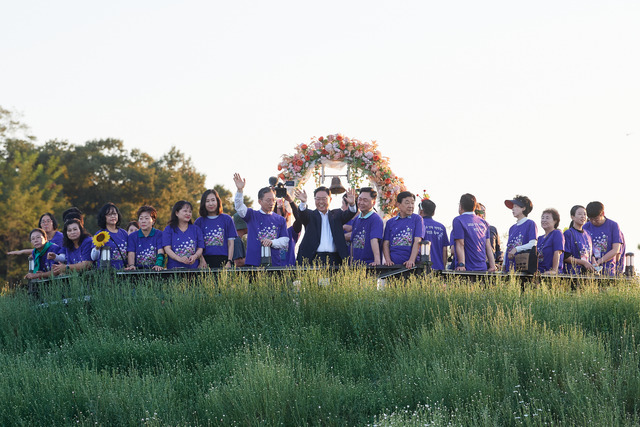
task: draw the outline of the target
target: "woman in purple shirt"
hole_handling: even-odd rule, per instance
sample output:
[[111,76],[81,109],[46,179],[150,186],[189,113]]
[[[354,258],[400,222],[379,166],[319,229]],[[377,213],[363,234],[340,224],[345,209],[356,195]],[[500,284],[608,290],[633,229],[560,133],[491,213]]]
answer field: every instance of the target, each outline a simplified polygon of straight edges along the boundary
[[564,257],[567,273],[572,274],[581,274],[586,271],[591,272],[595,271],[593,264],[595,260],[593,256],[593,246],[591,238],[588,232],[582,229],[587,220],[587,215],[586,210],[583,206],[575,205],[570,212],[572,221],[569,228],[564,233],[565,240]]
[[164,269],[164,251],[162,241],[162,232],[152,226],[156,223],[157,213],[155,208],[151,206],[143,206],[138,209],[137,213],[139,229],[129,234],[127,248],[127,266],[124,270],[133,270],[137,268],[144,268],[159,271]]
[[542,273],[555,274],[562,273],[564,253],[564,236],[561,231],[557,229],[560,221],[560,216],[557,210],[553,209],[547,209],[543,211],[541,218],[541,225],[545,232],[545,234],[538,237],[537,245],[538,255],[538,271]]
[[192,206],[190,202],[182,200],[177,202],[172,208],[170,221],[163,231],[163,242],[164,250],[168,257],[167,268],[183,268],[194,269],[198,267],[198,261],[203,253],[204,245],[202,230],[198,227],[192,224]]
[[111,266],[116,269],[124,269],[127,251],[128,235],[127,231],[119,227],[122,221],[122,216],[119,210],[115,204],[109,202],[102,207],[98,213],[97,218],[97,222],[100,229],[97,234],[104,231],[108,232],[110,237],[106,245],[110,248],[111,254]]
[[86,232],[80,220],[73,218],[66,221],[63,227],[63,246],[57,258],[52,252],[48,254],[48,259],[54,259],[59,262],[52,266],[53,274],[58,275],[72,271],[83,271],[91,268],[93,264],[91,260],[92,240],[90,234]]
[[25,279],[40,279],[49,277],[53,274],[51,270],[54,259],[49,259],[48,254],[50,253],[54,254],[52,258],[54,258],[60,249],[57,245],[48,241],[46,232],[40,228],[35,228],[30,233],[30,240],[34,248],[32,252],[31,258],[33,261],[33,268],[25,277]]
[[532,211],[533,205],[531,201],[527,196],[517,195],[512,199],[504,202],[507,207],[512,210],[513,215],[517,221],[509,230],[508,240],[505,252],[506,255],[504,259],[503,269],[506,273],[515,268],[515,255],[519,252],[523,252],[531,249],[537,245],[537,227],[536,223],[528,218],[528,214]]
[[237,234],[233,220],[229,215],[223,213],[222,203],[218,192],[214,189],[209,189],[204,192],[201,199],[199,211],[200,217],[196,219],[195,225],[201,228],[205,244],[203,253],[203,257],[207,265],[211,268],[231,268],[233,264],[234,244]]

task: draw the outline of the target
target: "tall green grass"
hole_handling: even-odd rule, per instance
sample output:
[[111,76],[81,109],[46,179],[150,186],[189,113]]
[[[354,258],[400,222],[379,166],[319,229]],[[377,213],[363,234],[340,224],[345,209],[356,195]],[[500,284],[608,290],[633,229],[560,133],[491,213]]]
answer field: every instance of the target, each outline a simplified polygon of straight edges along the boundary
[[52,283],[36,299],[22,292],[0,297],[0,425],[62,425],[66,424],[169,425],[520,425],[637,425],[640,420],[640,360],[635,336],[640,332],[640,290],[634,281],[603,288],[587,281],[575,292],[554,281],[521,292],[520,283],[513,277],[482,284],[430,276],[386,281],[385,289],[377,289],[375,277],[362,270],[288,272],[278,277],[263,274],[204,276],[196,280],[117,281],[109,275],[76,277],[68,283]]

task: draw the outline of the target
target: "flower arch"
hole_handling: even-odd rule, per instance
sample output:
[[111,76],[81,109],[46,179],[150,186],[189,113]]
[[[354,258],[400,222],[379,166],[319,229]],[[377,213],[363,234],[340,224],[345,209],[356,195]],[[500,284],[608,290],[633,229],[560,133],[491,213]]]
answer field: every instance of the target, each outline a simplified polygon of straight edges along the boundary
[[349,185],[357,189],[366,177],[375,184],[378,192],[378,201],[380,209],[387,217],[396,213],[395,201],[397,194],[406,189],[403,179],[394,174],[389,165],[389,158],[382,156],[375,141],[369,142],[364,142],[338,134],[325,136],[313,137],[308,144],[303,143],[296,146],[294,155],[283,155],[278,167],[280,180],[294,180],[298,188],[302,187],[313,173],[316,185],[320,185],[320,170],[321,166],[335,167],[341,164],[347,164],[350,168]]

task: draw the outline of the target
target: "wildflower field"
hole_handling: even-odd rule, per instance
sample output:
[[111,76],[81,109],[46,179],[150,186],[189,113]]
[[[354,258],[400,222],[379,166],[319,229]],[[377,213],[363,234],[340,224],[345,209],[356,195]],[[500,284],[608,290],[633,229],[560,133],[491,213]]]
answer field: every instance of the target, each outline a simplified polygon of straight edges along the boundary
[[281,276],[228,274],[203,276],[195,280],[118,281],[107,275],[76,277],[67,284],[54,284],[41,291],[38,301],[20,289],[0,296],[0,425],[475,425],[637,425],[640,421],[640,359],[635,336],[640,333],[640,292],[636,279],[607,286],[586,281],[573,291],[562,283],[544,283],[521,291],[520,283],[513,276],[482,285],[428,275],[387,282],[383,289],[377,289],[375,278],[363,270],[290,272]]

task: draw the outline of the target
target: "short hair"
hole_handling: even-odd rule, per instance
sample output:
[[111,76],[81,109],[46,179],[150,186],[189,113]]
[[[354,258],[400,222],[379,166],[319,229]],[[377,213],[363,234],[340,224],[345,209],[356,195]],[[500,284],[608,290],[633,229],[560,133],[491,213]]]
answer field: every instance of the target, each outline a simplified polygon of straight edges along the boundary
[[145,205],[143,206],[142,206],[138,209],[136,214],[136,218],[139,218],[142,213],[148,213],[153,220],[155,221],[157,218],[157,212],[156,210],[153,206]]
[[46,232],[41,228],[33,228],[29,234],[29,238],[31,238],[31,237],[34,232],[38,232],[42,234],[45,239],[45,241],[48,241],[48,238]]
[[128,232],[128,231],[131,226],[135,226],[137,229],[141,229],[140,228],[139,222],[134,220],[129,222],[126,227],[126,231]]
[[435,214],[436,205],[433,201],[429,199],[425,199],[420,203],[420,207],[426,217],[427,216],[431,217]]
[[258,199],[261,200],[264,196],[265,194],[269,192],[271,193],[275,193],[272,187],[264,187],[260,189],[258,193]]
[[221,199],[218,193],[215,189],[209,189],[204,192],[201,198],[199,209],[199,213],[200,217],[205,217],[209,215],[209,214],[206,208],[206,200],[210,194],[214,194],[217,202],[217,207],[214,215],[220,215],[223,211]]
[[80,209],[76,207],[71,207],[67,209],[62,213],[62,220],[63,224],[68,220],[74,218],[78,219],[83,225],[84,223],[84,215]]
[[318,192],[322,191],[326,192],[329,196],[330,198],[331,196],[331,190],[325,186],[320,186],[314,190],[314,196],[316,196]]
[[461,197],[459,202],[464,212],[472,212],[475,210],[476,202],[476,197],[469,193],[464,193]]
[[396,198],[397,203],[402,203],[402,202],[405,198],[412,197],[414,201],[415,199],[415,195],[412,193],[408,191],[403,191],[399,193]]
[[363,187],[359,189],[359,194],[365,193],[369,193],[371,199],[376,199],[378,194],[376,190],[371,187]]
[[63,234],[63,246],[69,249],[73,249],[74,247],[73,241],[68,238],[68,227],[73,224],[77,224],[79,228],[80,232],[80,237],[77,239],[80,245],[87,237],[91,237],[89,233],[87,233],[85,229],[81,220],[77,218],[70,218],[64,223],[62,232]]
[[38,224],[38,228],[42,228],[42,221],[45,216],[49,216],[50,220],[51,218],[53,230],[57,230],[58,224],[53,214],[48,212],[46,213],[44,213],[40,218]]
[[542,215],[546,214],[550,214],[551,215],[554,222],[554,228],[558,228],[560,221],[560,217],[559,213],[556,209],[550,208],[546,208],[542,213]]
[[604,206],[601,202],[597,201],[595,201],[587,204],[586,209],[588,219],[589,218],[596,218],[600,216],[604,211]]
[[118,218],[116,223],[116,227],[119,227],[122,221],[122,216],[119,210],[115,204],[111,202],[109,202],[102,206],[97,215],[97,222],[100,229],[107,229],[106,222],[106,217],[109,212],[113,209],[116,211]]
[[[169,225],[175,230],[178,225],[179,221],[177,216],[177,212],[181,210],[185,205],[188,205],[191,209],[193,212],[193,207],[191,203],[185,200],[181,200],[177,202],[176,202],[172,208],[171,213],[170,220],[168,225]],[[190,219],[188,224],[192,224],[192,220]]]
[[516,195],[513,200],[517,200],[519,201],[524,205],[524,209],[523,213],[525,217],[532,211],[533,207],[533,205],[531,201],[528,197],[521,195]]

